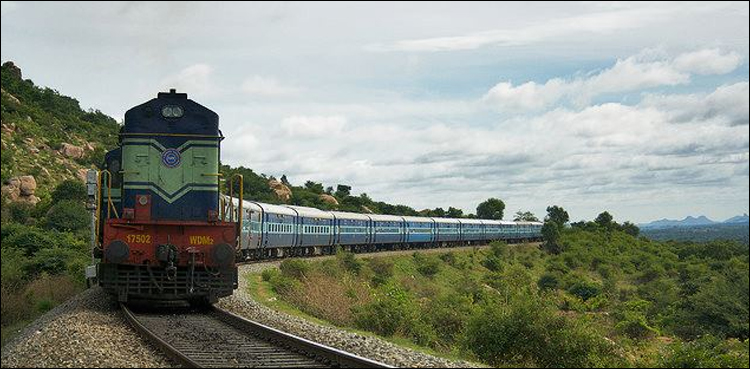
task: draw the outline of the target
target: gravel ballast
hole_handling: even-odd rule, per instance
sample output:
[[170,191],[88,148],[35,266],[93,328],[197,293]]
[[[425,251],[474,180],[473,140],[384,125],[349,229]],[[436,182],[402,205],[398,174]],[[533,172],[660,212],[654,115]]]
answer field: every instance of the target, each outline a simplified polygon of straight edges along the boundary
[[173,363],[139,336],[126,322],[113,298],[99,288],[92,288],[79,294],[42,316],[24,330],[2,349],[2,367],[175,367]]
[[362,335],[333,327],[321,325],[304,319],[281,312],[276,311],[257,302],[248,294],[247,273],[257,273],[265,269],[277,267],[280,262],[270,262],[241,265],[239,273],[239,287],[232,296],[220,300],[218,306],[244,317],[283,331],[348,352],[396,367],[478,367],[478,364],[462,361],[455,361],[437,357],[396,345],[380,338]]

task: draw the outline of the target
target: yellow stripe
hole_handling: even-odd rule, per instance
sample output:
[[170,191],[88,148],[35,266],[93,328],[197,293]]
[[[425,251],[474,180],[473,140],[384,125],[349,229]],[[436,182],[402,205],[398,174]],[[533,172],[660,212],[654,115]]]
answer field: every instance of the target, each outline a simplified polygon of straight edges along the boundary
[[121,133],[120,136],[155,136],[178,137],[188,137],[211,138],[219,138],[223,140],[224,136],[197,135],[193,134],[186,134],[164,133]]

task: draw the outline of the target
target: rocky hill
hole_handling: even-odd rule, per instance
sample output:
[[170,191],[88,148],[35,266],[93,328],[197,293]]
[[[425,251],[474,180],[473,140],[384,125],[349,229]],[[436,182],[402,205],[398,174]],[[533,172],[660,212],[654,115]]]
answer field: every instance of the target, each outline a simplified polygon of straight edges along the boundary
[[3,194],[6,199],[35,204],[41,198],[47,197],[55,185],[66,179],[85,178],[85,171],[102,161],[105,151],[116,144],[120,125],[113,119],[97,110],[83,110],[76,99],[63,95],[50,88],[37,86],[29,79],[24,79],[20,68],[8,60],[2,66],[2,85],[0,109],[2,133],[2,172]]

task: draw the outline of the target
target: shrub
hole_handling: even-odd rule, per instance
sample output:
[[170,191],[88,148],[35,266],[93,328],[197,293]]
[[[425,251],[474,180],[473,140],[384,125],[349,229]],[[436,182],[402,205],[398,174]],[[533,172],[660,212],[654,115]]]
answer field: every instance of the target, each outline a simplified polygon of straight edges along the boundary
[[305,277],[309,272],[311,267],[309,262],[299,259],[290,259],[288,260],[284,260],[280,265],[280,270],[282,275],[288,277],[294,278],[299,280]]
[[546,273],[539,278],[537,285],[540,290],[550,290],[555,289],[559,286],[559,281],[555,275],[548,273]]
[[665,368],[733,368],[748,367],[749,362],[748,357],[748,341],[741,342],[736,340],[732,340],[724,341],[714,336],[707,335],[691,342],[678,342],[671,344],[661,355],[658,365]]
[[62,201],[71,200],[79,202],[84,202],[87,198],[87,192],[85,184],[78,180],[65,180],[58,184],[51,195],[53,202],[57,203]]
[[12,233],[2,239],[2,247],[14,247],[23,251],[26,256],[31,256],[41,248],[46,247],[51,247],[55,241],[53,235],[43,230],[32,227],[24,226],[18,228]]
[[530,296],[524,299],[515,299],[505,306],[488,304],[474,314],[468,323],[463,347],[491,365],[513,365],[551,367],[581,367],[600,366],[612,353],[611,347],[594,331],[579,322],[557,314],[549,303],[537,297]]
[[54,229],[62,231],[75,231],[84,229],[90,224],[90,216],[85,209],[81,202],[74,200],[65,200],[59,202],[52,206],[47,214],[47,222],[48,226]]
[[344,251],[342,251],[339,249],[336,255],[338,261],[342,268],[354,274],[359,274],[363,264],[362,261],[358,260],[353,253]]
[[[13,289],[19,286],[26,277],[25,269],[28,261],[24,256],[22,251],[11,247],[2,247],[0,260],[2,260],[2,273],[1,280],[3,288],[7,287]],[[3,305],[5,302],[3,299]]]
[[393,275],[393,262],[384,258],[371,258],[368,263],[370,268],[373,272],[372,283],[377,286],[385,284]]
[[384,336],[392,336],[398,332],[405,333],[408,331],[407,326],[413,320],[417,320],[419,316],[417,307],[406,291],[394,284],[388,284],[381,287],[375,297],[375,301],[369,304],[354,309],[355,323],[359,328],[374,332]]
[[427,312],[426,316],[443,345],[450,346],[462,335],[468,321],[473,312],[472,297],[455,293],[448,293],[450,294],[440,296],[430,301],[427,307]]
[[439,259],[433,257],[427,256],[416,251],[413,255],[414,262],[416,266],[417,271],[421,274],[427,277],[432,278],[439,272],[441,267],[441,263]]
[[626,302],[618,306],[614,311],[614,317],[619,321],[615,326],[617,331],[634,339],[643,339],[658,333],[655,329],[648,324],[646,314],[651,304],[647,301],[639,299],[636,299]]
[[598,296],[601,292],[601,286],[598,284],[590,281],[582,280],[578,280],[567,290],[572,294],[580,298],[585,301],[593,297]]
[[11,222],[15,222],[21,224],[27,224],[31,217],[33,212],[34,206],[30,204],[26,203],[16,202],[11,202],[2,206],[7,208],[8,214]]

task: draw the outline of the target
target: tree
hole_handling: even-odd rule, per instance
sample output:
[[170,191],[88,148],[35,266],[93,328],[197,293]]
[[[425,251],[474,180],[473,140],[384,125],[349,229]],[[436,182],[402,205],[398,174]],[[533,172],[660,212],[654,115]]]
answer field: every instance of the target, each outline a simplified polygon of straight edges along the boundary
[[338,184],[336,188],[335,196],[340,199],[343,199],[349,196],[350,196],[351,186],[340,184]]
[[558,254],[563,250],[559,243],[560,233],[560,227],[557,223],[550,221],[546,221],[543,226],[541,232],[545,242],[542,247],[548,252],[554,254]]
[[447,210],[446,216],[450,218],[459,218],[463,217],[463,211],[460,209],[455,208],[453,207],[449,207],[448,212]]
[[598,215],[594,221],[598,225],[603,228],[609,228],[612,226],[613,218],[611,214],[606,211],[604,211]]
[[49,227],[62,231],[75,231],[83,229],[88,226],[90,218],[83,205],[81,202],[73,200],[65,200],[57,203],[51,207],[47,215],[47,222]]
[[331,195],[333,194],[333,188],[332,186],[328,186],[326,189],[326,194]]
[[556,205],[552,205],[547,207],[547,215],[545,220],[551,221],[557,224],[558,226],[563,227],[569,220],[569,214],[561,207]]
[[324,188],[322,184],[323,183],[319,183],[311,181],[306,181],[305,184],[305,188],[308,190],[317,194],[321,194],[324,192]]
[[479,204],[477,208],[477,217],[483,219],[494,219],[498,220],[503,219],[505,206],[504,202],[502,200],[495,198],[489,198],[489,199]]
[[533,222],[538,222],[539,220],[532,212],[528,211],[525,212],[520,210],[515,214],[514,221]]
[[285,174],[283,174],[280,179],[280,181],[284,184],[288,186],[290,186],[290,184]]
[[85,201],[87,197],[87,193],[85,185],[81,181],[73,180],[66,180],[57,185],[57,186],[51,194],[53,203],[57,203],[61,201],[68,200],[80,201],[81,202]]
[[628,221],[626,221],[621,225],[621,229],[626,233],[632,236],[636,237],[638,236],[640,231],[639,227],[632,223]]

